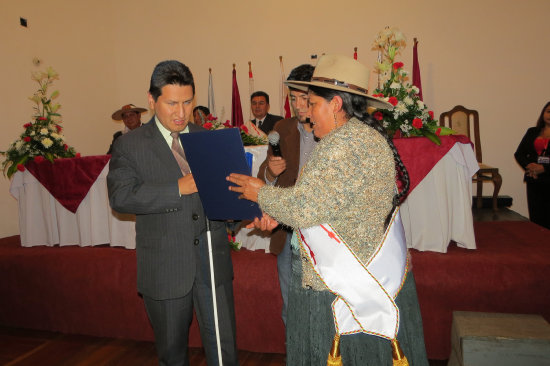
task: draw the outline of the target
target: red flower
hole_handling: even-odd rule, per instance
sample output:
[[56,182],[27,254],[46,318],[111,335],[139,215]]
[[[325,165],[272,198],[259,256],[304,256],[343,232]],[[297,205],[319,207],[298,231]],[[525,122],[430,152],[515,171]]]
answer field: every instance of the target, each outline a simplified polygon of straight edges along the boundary
[[441,130],[441,128],[438,128],[435,132],[436,135],[439,136],[440,136]]
[[21,172],[25,171],[25,169],[24,165],[20,164],[17,164],[17,170],[21,171]]
[[384,94],[382,93],[378,93],[380,94],[374,94],[373,97],[384,97]]
[[209,130],[213,127],[213,124],[210,122],[208,122],[204,124],[203,127]]
[[61,132],[62,131],[62,127],[61,126],[56,124],[55,126],[58,132]]
[[375,112],[373,116],[376,120],[381,121],[383,119],[383,115],[382,112],[378,111],[376,112]]
[[433,111],[428,111],[428,113],[431,119],[433,120],[434,119],[434,115]]
[[205,118],[209,121],[212,121],[217,120],[217,117],[215,117],[211,114],[210,114]]
[[38,120],[44,121],[48,119],[44,117],[38,117]]
[[76,158],[80,158],[81,156],[81,154],[80,153],[76,153],[75,156]]
[[422,120],[419,118],[414,118],[412,122],[412,126],[418,129],[422,128]]
[[397,70],[403,67],[404,66],[403,62],[395,62],[393,65],[393,69],[396,70]]
[[226,120],[226,121],[223,125],[228,128],[232,127],[231,124],[230,120]]
[[31,141],[31,137],[29,136],[25,136],[23,140],[26,142],[30,142]]
[[66,152],[68,149],[68,145],[66,144],[64,144],[63,147]]
[[46,159],[42,156],[35,156],[34,159],[35,162],[39,163],[45,160]]
[[31,123],[27,123],[22,126],[25,128],[27,128],[33,125]]
[[249,133],[247,127],[244,125],[243,125],[239,128],[246,134],[248,134]]
[[228,233],[227,235],[228,237],[228,241],[232,242],[230,241],[232,241],[232,237],[231,234]]
[[396,97],[392,96],[391,98],[390,96],[388,102],[394,106],[396,106],[398,103],[398,99]]

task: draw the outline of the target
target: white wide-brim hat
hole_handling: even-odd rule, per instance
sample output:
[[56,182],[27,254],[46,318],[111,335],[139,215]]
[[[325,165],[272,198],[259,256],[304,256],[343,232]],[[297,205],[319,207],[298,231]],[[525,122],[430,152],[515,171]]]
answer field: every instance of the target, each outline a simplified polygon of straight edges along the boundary
[[319,59],[313,73],[311,81],[285,81],[286,85],[293,88],[303,89],[303,86],[313,86],[342,91],[366,97],[368,106],[380,109],[393,109],[391,104],[368,94],[368,83],[370,75],[369,69],[364,65],[352,58],[340,55],[322,55]]

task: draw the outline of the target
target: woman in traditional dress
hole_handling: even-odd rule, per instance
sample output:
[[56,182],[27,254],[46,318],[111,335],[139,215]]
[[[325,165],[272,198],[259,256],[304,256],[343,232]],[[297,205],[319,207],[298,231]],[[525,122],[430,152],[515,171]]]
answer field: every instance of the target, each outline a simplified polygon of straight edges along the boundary
[[[394,364],[405,364],[399,351],[399,343],[411,365],[427,365],[420,312],[412,272],[407,273],[408,257],[403,235],[396,209],[408,192],[408,175],[394,146],[382,127],[367,112],[367,106],[387,107],[384,103],[367,95],[369,70],[357,61],[343,56],[325,55],[318,60],[311,82],[288,82],[292,85],[309,85],[310,114],[315,136],[321,140],[312,153],[294,187],[280,188],[266,185],[258,179],[232,173],[228,180],[238,185],[229,188],[242,194],[242,198],[258,202],[265,216],[255,220],[256,226],[269,229],[279,222],[297,229],[293,244],[292,281],[289,298],[286,343],[288,365],[325,365],[337,362],[338,344],[343,365],[392,365],[392,347]],[[396,188],[396,176],[400,179],[403,188],[399,193]]]

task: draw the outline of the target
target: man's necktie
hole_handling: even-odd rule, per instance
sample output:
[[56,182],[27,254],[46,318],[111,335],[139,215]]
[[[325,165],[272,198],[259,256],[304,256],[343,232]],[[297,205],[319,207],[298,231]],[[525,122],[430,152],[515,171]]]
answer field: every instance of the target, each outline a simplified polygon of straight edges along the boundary
[[184,176],[191,172],[185,156],[183,149],[180,144],[179,139],[179,132],[172,132],[171,134],[172,138],[172,142],[171,149],[174,156]]

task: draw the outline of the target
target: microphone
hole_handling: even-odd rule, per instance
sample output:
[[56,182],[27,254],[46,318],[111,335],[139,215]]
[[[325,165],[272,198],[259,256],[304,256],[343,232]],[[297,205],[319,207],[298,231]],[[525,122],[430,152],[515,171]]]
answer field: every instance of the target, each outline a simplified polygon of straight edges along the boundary
[[274,156],[282,157],[280,156],[282,156],[279,143],[280,139],[280,137],[279,133],[275,131],[271,131],[268,135],[268,140],[269,144],[272,148],[273,157]]

